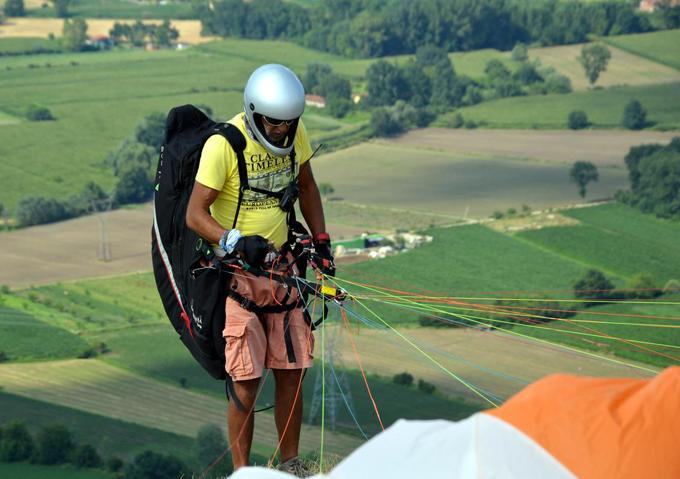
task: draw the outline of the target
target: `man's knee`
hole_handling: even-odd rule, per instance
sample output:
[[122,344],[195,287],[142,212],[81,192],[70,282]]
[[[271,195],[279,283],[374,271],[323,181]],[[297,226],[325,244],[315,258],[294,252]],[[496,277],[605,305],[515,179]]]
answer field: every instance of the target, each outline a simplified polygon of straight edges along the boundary
[[252,406],[256,399],[260,378],[240,381],[233,381],[233,392],[244,407],[249,408]]

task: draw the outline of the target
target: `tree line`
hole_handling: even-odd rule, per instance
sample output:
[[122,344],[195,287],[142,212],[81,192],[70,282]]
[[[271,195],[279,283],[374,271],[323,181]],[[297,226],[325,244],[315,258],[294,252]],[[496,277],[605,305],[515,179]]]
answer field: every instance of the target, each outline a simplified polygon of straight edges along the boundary
[[666,26],[651,20],[649,15],[638,12],[633,2],[608,1],[588,3],[558,0],[538,0],[530,2],[523,0],[422,0],[416,1],[394,0],[322,0],[312,7],[304,8],[294,3],[280,0],[254,0],[250,2],[239,0],[199,0],[194,3],[195,14],[201,20],[204,34],[260,39],[290,39],[308,47],[353,57],[374,57],[412,53],[424,45],[434,45],[449,51],[466,51],[484,48],[511,50],[517,42],[551,45],[586,42],[589,34],[601,36],[643,32]]

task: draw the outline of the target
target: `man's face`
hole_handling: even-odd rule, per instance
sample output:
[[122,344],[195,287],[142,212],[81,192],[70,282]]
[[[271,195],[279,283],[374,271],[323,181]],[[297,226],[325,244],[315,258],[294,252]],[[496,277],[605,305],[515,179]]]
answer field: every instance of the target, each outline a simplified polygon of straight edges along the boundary
[[284,121],[276,119],[270,119],[264,116],[261,118],[263,119],[262,123],[267,137],[271,139],[275,143],[279,143],[285,137],[289,130],[292,123],[292,121]]

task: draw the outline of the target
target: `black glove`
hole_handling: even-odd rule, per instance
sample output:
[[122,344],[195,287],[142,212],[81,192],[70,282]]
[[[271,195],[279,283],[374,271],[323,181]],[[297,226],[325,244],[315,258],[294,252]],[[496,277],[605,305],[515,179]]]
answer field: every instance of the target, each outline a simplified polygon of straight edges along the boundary
[[266,239],[258,235],[251,236],[244,236],[239,238],[234,248],[234,252],[238,254],[248,265],[255,267],[263,267],[265,258],[270,249],[270,245]]
[[326,238],[322,240],[314,240],[314,247],[315,253],[311,255],[311,259],[312,265],[322,273],[329,276],[334,276],[336,271],[330,239]]

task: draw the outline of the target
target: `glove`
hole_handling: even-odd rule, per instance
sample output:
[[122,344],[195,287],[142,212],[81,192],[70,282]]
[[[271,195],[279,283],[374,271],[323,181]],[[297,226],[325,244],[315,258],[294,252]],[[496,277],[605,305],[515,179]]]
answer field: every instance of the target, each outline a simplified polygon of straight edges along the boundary
[[270,245],[266,239],[258,235],[254,235],[252,236],[244,236],[238,239],[234,248],[234,252],[238,254],[248,265],[255,267],[263,267],[265,259],[270,250]]
[[332,253],[330,238],[327,233],[321,233],[314,236],[314,248],[315,252],[311,257],[311,264],[324,275],[333,276],[335,275],[336,270]]

